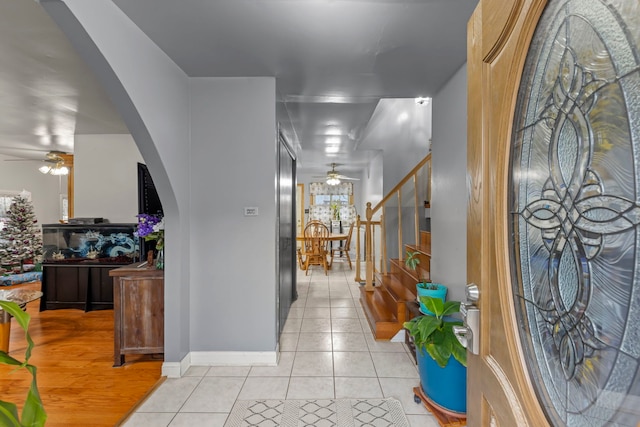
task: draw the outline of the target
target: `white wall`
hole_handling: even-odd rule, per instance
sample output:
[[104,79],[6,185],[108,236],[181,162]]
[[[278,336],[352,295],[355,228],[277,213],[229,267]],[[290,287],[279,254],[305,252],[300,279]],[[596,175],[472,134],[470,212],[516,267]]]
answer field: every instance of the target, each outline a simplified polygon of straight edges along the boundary
[[[359,150],[383,151],[383,188],[374,190],[371,186],[373,182],[369,182],[369,188],[374,193],[382,192],[384,196],[403,179],[412,168],[428,154],[432,130],[432,104],[417,105],[413,99],[401,98],[403,99],[384,99],[380,100],[358,146]],[[372,200],[364,200],[365,203]]]
[[[109,0],[96,0],[90,4],[80,0],[52,1],[43,4],[98,76],[126,123],[152,175],[164,208],[166,224],[165,311],[165,361],[162,373],[173,376],[182,372],[197,352],[200,360],[227,352],[246,351],[275,360],[276,285],[275,264],[276,238],[275,193],[276,159],[275,82],[272,78],[259,79],[190,79]],[[258,206],[259,217],[243,217],[243,206]],[[226,363],[239,363],[237,357],[227,356]]]
[[[190,78],[191,118],[191,166],[188,172],[191,177],[191,211],[193,227],[190,232],[191,256],[191,300],[189,314],[191,318],[191,351],[276,351],[276,189],[275,184],[276,158],[275,78]],[[243,207],[257,207],[260,215],[245,217]]]
[[15,157],[0,155],[0,190],[20,191],[25,190],[31,192],[34,209],[37,219],[40,224],[58,223],[61,218],[60,205],[60,195],[67,195],[67,178],[64,176],[45,175],[38,171],[38,167],[42,164],[35,161],[5,161],[5,159],[15,159]]
[[79,53],[96,75],[122,116],[148,167],[163,205],[166,220],[165,313],[165,366],[180,363],[189,352],[189,317],[183,314],[189,313],[190,271],[189,267],[190,187],[190,147],[188,79],[184,72],[157,46],[110,0],[96,0],[89,3],[82,0],[53,0],[40,3],[65,33]]
[[75,137],[74,150],[74,193],[75,197],[74,210],[74,217],[101,217],[107,219],[112,223],[133,223],[137,222],[136,216],[138,212],[137,164],[144,161],[131,135],[79,135]]
[[432,195],[431,206],[432,244],[431,277],[433,281],[443,283],[449,287],[448,299],[465,301],[466,269],[466,223],[467,201],[466,172],[467,111],[466,106],[467,94],[466,74],[467,70],[466,63],[452,77],[435,96],[433,102],[432,180]]
[[[368,168],[362,173],[362,218],[366,220],[366,203],[370,202],[373,208],[392,189],[428,154],[432,129],[431,104],[417,105],[413,99],[382,99],[378,104],[366,129],[359,149],[371,150],[372,158]],[[396,234],[387,234],[386,247],[389,258],[398,258],[398,243]],[[397,219],[394,210],[389,210],[385,219],[388,227],[397,226]],[[404,227],[403,243],[413,243],[415,239],[413,230]],[[380,211],[373,218],[379,219]],[[413,207],[410,214],[413,218]]]
[[384,197],[383,188],[383,153],[381,150],[378,155],[373,159],[371,161],[368,168],[363,172],[361,180],[362,188],[361,217],[366,220],[366,203],[369,202],[374,206]]
[[[75,217],[103,217],[113,223],[135,223],[138,209],[137,188],[137,162],[144,162],[134,141],[130,135],[77,135],[74,144],[74,205]],[[40,224],[57,223],[60,219],[60,195],[67,195],[67,176],[44,175],[37,170],[40,163],[33,161],[3,161],[12,157],[0,155],[0,190],[26,190],[31,192],[36,215]]]

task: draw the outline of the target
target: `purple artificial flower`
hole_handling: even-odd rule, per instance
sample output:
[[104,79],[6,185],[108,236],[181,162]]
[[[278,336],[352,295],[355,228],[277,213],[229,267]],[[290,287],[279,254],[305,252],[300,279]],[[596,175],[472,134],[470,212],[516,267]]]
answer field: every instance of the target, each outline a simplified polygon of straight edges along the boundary
[[137,215],[138,219],[138,227],[135,235],[139,237],[145,237],[152,233],[153,233],[153,226],[160,222],[160,218],[154,215],[144,214]]
[[155,240],[157,249],[163,248],[164,244],[164,226],[163,219],[158,216],[146,214],[137,214],[138,222],[137,230],[134,232],[134,236],[143,238],[147,241]]

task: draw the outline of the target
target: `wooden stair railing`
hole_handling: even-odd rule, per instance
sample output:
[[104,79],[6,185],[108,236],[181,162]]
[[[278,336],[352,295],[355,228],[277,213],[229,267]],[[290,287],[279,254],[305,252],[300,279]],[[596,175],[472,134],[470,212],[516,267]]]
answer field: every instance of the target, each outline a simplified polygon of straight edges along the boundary
[[[360,288],[361,292],[360,301],[371,329],[376,339],[390,339],[402,328],[402,324],[417,314],[414,302],[417,298],[415,286],[420,279],[429,279],[431,248],[430,231],[420,230],[420,209],[429,200],[431,155],[430,154],[422,160],[378,203],[373,208],[371,202],[367,203],[366,220],[356,219],[356,230],[364,229],[364,246],[358,232],[356,238],[356,281],[362,283],[361,272],[361,255],[364,248],[365,275],[364,286]],[[404,266],[404,255],[407,250],[419,252],[420,263],[415,272]],[[388,246],[395,246],[397,257],[388,257]],[[404,236],[412,236],[412,242],[404,243]],[[420,195],[424,195],[424,203],[421,199]]]

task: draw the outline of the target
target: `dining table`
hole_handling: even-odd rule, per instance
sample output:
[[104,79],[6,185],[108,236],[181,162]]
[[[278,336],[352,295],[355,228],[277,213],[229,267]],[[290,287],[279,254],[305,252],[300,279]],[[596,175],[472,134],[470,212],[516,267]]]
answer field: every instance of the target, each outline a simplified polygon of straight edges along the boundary
[[[343,233],[330,233],[328,237],[326,239],[332,242],[335,241],[346,240],[348,236],[347,234]],[[299,241],[304,242],[306,236],[302,235],[297,235],[295,240]],[[300,264],[301,269],[305,270],[304,269],[304,267]],[[329,265],[329,270],[331,267],[331,265]]]
[[[327,236],[327,240],[334,241],[346,240],[348,236],[344,233],[330,233],[328,237]],[[303,241],[305,240],[305,236],[303,235],[297,235],[296,240],[299,241]]]

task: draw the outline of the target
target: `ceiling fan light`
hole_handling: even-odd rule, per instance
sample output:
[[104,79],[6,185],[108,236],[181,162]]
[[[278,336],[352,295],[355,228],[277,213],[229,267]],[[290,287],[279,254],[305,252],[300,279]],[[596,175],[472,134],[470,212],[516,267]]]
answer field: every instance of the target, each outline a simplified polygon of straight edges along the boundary
[[50,172],[52,168],[50,168],[52,167],[47,165],[43,165],[38,168],[38,169],[41,173],[46,174]]
[[49,174],[56,175],[68,175],[69,171],[69,169],[65,166],[56,166],[54,169],[53,167]]
[[331,177],[326,180],[327,185],[336,185],[340,184],[341,180],[335,177]]

